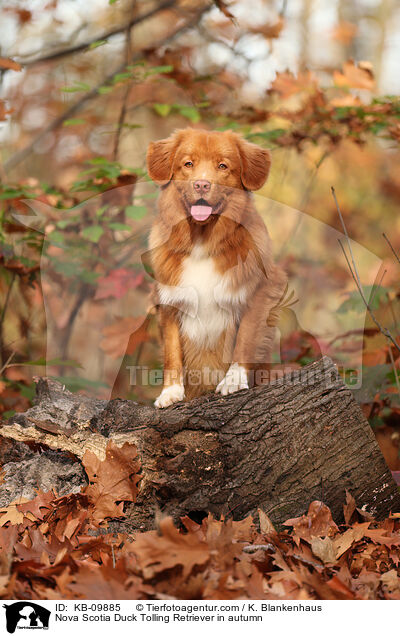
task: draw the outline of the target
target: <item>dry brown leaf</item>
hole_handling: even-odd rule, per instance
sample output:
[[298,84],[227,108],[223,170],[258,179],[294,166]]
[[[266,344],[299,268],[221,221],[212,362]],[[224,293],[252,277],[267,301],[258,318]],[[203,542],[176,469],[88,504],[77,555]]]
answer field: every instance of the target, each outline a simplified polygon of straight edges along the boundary
[[353,545],[353,543],[358,541],[363,538],[371,522],[366,522],[361,524],[356,524],[352,527],[345,531],[345,533],[339,535],[335,538],[334,543],[334,547],[337,559]]
[[296,76],[289,72],[278,73],[275,79],[271,85],[271,91],[278,93],[283,99],[290,97],[298,93],[307,92],[315,92],[318,88],[318,79],[309,71],[304,73],[300,73]]
[[267,535],[276,534],[276,530],[273,524],[268,516],[262,509],[258,508],[258,511],[260,527],[261,533]]
[[110,441],[106,449],[106,458],[102,462],[92,451],[86,451],[82,461],[90,482],[84,492],[94,506],[93,518],[99,521],[109,518],[124,516],[122,502],[127,501],[135,502],[138,491],[137,485],[141,478],[137,474],[140,468],[136,446],[126,443],[120,448]]
[[334,81],[337,86],[352,88],[358,88],[362,89],[373,90],[375,86],[375,81],[372,66],[369,62],[360,61],[357,66],[352,59],[343,65],[343,72],[334,71],[333,77]]
[[356,509],[356,503],[354,498],[348,490],[346,490],[346,502],[343,506],[343,510],[345,522],[346,524],[350,524],[350,521]]
[[24,514],[25,517],[29,513],[34,516],[32,517],[38,520],[43,520],[44,516],[52,509],[51,503],[56,497],[54,491],[49,491],[46,493],[39,491],[35,498],[24,503],[17,504],[18,511]]
[[311,543],[311,537],[332,536],[339,530],[332,518],[331,511],[326,505],[319,501],[314,501],[310,504],[307,515],[300,517],[287,520],[283,525],[293,526],[294,534],[300,538]]
[[23,523],[25,517],[34,522],[35,518],[30,512],[24,513],[19,511],[18,506],[25,503],[30,501],[27,498],[21,497],[16,500],[7,506],[0,509],[0,526],[3,526],[9,523],[12,525],[17,525]]
[[387,546],[388,547],[396,546],[400,545],[400,537],[398,533],[396,536],[387,536],[386,531],[379,528],[375,529],[369,529],[365,531],[365,536],[371,539],[374,543]]
[[311,541],[311,548],[314,555],[318,557],[324,564],[331,564],[335,563],[336,559],[336,554],[333,541],[330,537],[313,537]]
[[4,69],[10,70],[21,71],[22,69],[22,65],[17,62],[9,58],[0,57],[0,67]]
[[131,549],[135,554],[140,567],[143,571],[144,577],[148,579],[158,573],[178,566],[182,567],[183,575],[187,577],[195,565],[202,566],[210,560],[210,554],[209,549],[205,541],[201,540],[197,532],[180,533],[174,526],[172,518],[168,517],[163,519],[160,523],[160,535],[156,530],[136,535],[136,539]]

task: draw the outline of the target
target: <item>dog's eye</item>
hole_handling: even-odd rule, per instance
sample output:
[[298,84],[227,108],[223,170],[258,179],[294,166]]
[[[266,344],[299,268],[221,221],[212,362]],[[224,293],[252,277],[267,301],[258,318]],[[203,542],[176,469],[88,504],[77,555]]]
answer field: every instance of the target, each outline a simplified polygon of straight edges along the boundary
[[193,167],[193,163],[190,161],[186,161],[184,165],[189,168]]
[[228,169],[228,166],[224,163],[220,163],[218,167],[219,169],[224,170]]

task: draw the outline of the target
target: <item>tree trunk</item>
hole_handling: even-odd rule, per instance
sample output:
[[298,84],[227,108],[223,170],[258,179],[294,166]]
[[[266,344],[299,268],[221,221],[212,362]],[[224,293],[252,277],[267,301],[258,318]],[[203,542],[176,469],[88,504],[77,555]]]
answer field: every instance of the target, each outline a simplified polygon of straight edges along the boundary
[[265,386],[238,392],[226,397],[212,394],[162,410],[118,399],[107,402],[72,394],[55,381],[38,379],[36,405],[23,414],[17,414],[0,429],[3,441],[0,451],[5,477],[0,489],[0,505],[20,495],[33,496],[35,487],[52,488],[61,493],[75,490],[86,481],[80,460],[87,449],[104,458],[106,444],[111,440],[118,445],[128,442],[137,445],[142,467],[139,498],[130,508],[124,529],[153,527],[156,513],[170,514],[176,519],[185,514],[198,518],[209,512],[239,519],[262,508],[277,525],[304,512],[313,499],[323,500],[331,509],[335,520],[341,521],[346,488],[355,497],[358,507],[380,518],[392,511],[400,511],[400,496],[371,430],[349,389],[345,387],[330,359],[324,358]]

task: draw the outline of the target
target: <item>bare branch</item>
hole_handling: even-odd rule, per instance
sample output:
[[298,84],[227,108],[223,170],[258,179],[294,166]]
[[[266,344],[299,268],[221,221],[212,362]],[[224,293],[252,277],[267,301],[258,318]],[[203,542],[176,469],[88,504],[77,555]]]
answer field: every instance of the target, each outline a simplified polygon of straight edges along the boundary
[[345,234],[347,243],[351,257],[352,265],[353,263],[354,272],[357,279],[358,285],[359,290],[366,305],[368,304],[365,298],[363,289],[358,273],[351,245],[351,242],[347,230],[340,208],[337,200],[335,190],[333,186],[331,186],[332,193],[336,206],[338,214],[340,218],[344,234]]
[[[7,172],[17,166],[31,154],[36,144],[48,134],[59,127],[65,120],[69,119],[82,109],[84,105],[99,95],[99,90],[101,87],[111,83],[116,75],[124,70],[126,66],[125,60],[98,84],[84,95],[61,115],[54,120],[46,127],[25,147],[10,157],[4,164],[4,168]],[[212,4],[208,1],[207,5],[200,10],[187,22],[179,26],[171,35],[154,45],[156,47],[164,45],[174,40],[176,36],[191,28],[196,25],[200,17],[211,8]],[[133,62],[141,58],[144,53],[140,51],[130,60]]]
[[369,301],[369,304],[372,305],[374,299],[378,289],[382,285],[383,279],[387,272],[386,268],[383,272],[379,282],[374,288],[372,291]]
[[390,357],[396,383],[398,392],[400,396],[400,382],[397,368],[396,367],[394,358],[391,346],[390,345],[388,349],[389,351],[389,355]]
[[4,371],[11,366],[15,366],[17,365],[10,364],[11,360],[12,360],[16,353],[14,350],[9,356],[5,363],[4,364],[0,369],[0,377]]
[[101,40],[105,40],[113,36],[123,32],[142,22],[160,12],[172,7],[176,4],[176,0],[164,0],[164,2],[159,3],[152,9],[146,13],[133,17],[128,24],[121,25],[110,30],[78,45],[65,49],[56,51],[44,56],[25,61],[21,56],[17,58],[21,64],[27,67],[42,63],[56,60],[72,54],[77,53],[89,48],[94,42]]
[[[132,87],[132,82],[129,82],[126,87],[124,93],[121,107],[118,120],[116,133],[114,145],[113,156],[114,161],[116,161],[118,157],[119,146],[122,132],[122,127],[124,123],[126,115],[127,109],[127,103]],[[131,43],[132,31],[131,26],[128,26],[126,32],[126,41],[125,50],[126,64],[128,64],[131,58],[132,54],[132,48]],[[132,10],[134,11],[136,4],[135,0],[133,2]]]
[[393,253],[395,257],[399,263],[400,265],[400,259],[399,255],[398,255],[389,239],[385,233],[383,233],[383,236],[387,242]]
[[343,245],[340,239],[337,239],[341,247],[347,262],[348,267],[353,278],[359,291],[367,310],[373,321],[380,331],[397,349],[400,353],[400,347],[387,328],[382,325],[381,324],[376,317],[370,306],[366,300],[362,289],[359,284],[358,280],[358,276],[354,273],[352,268],[350,262]]

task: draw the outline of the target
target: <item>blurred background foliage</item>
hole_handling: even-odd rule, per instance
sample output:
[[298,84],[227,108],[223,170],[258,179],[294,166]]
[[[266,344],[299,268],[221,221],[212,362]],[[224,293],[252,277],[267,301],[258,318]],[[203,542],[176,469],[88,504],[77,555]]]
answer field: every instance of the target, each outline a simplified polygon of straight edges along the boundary
[[[27,408],[34,395],[33,377],[45,372],[60,378],[71,390],[103,391],[148,402],[159,389],[130,385],[125,366],[139,364],[160,369],[160,345],[153,315],[145,310],[152,283],[151,272],[143,273],[142,261],[155,193],[145,173],[145,151],[149,141],[169,135],[176,128],[188,126],[236,130],[252,141],[272,149],[272,174],[261,195],[319,220],[328,228],[342,229],[330,188],[334,184],[349,235],[378,258],[380,268],[362,272],[375,314],[400,345],[399,253],[400,249],[400,173],[398,168],[400,128],[400,5],[394,0],[198,0],[133,1],[129,0],[50,0],[46,2],[4,0],[0,12],[0,136],[2,147],[0,206],[0,408],[3,418]],[[351,360],[352,351],[362,350],[363,386],[354,392],[370,422],[392,470],[399,470],[400,409],[398,385],[399,351],[380,331],[366,312],[344,259],[330,263],[317,255],[329,248],[321,232],[301,258],[288,248],[282,258],[290,277],[320,279],[321,293],[328,280],[342,300],[337,313],[346,316],[346,329],[322,347],[322,354],[337,348]],[[281,330],[283,360],[299,366],[321,355],[321,344],[286,310],[287,326]],[[78,374],[80,363],[72,352],[85,349],[91,362]],[[24,224],[15,220],[15,214],[31,216]],[[385,232],[394,250],[381,235]],[[324,321],[321,311],[314,320]]]

